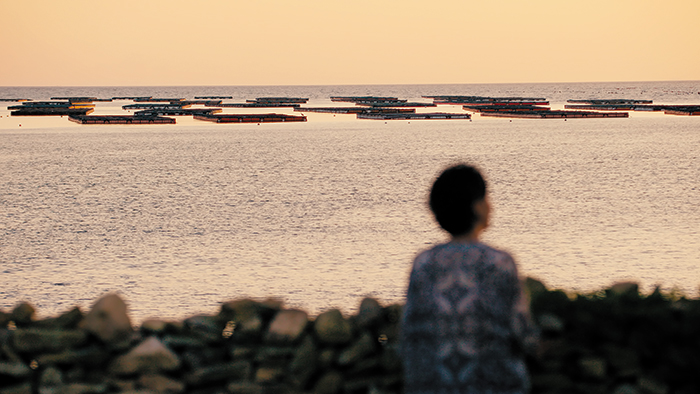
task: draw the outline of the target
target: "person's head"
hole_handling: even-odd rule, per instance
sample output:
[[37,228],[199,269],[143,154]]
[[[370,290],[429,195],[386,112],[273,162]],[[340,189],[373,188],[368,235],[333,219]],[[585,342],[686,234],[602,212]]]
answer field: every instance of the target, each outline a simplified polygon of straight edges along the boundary
[[453,236],[457,237],[470,234],[475,230],[481,230],[487,226],[490,207],[486,199],[486,182],[477,169],[465,164],[459,164],[445,169],[434,183],[430,192],[429,205],[439,225]]

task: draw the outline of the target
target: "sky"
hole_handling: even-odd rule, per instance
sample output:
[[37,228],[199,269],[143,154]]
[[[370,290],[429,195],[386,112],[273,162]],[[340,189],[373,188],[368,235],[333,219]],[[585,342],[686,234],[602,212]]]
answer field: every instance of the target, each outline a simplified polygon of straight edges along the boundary
[[700,0],[590,0],[582,1],[560,0],[422,0],[350,0],[259,0],[249,1],[199,0],[120,0],[32,1],[0,0],[0,86],[165,86],[395,84],[583,82],[700,80]]

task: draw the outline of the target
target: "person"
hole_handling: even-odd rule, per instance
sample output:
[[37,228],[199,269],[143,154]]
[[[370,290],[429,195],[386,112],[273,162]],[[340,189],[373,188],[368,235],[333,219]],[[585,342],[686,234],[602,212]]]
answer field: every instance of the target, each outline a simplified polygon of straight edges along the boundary
[[439,225],[451,235],[451,240],[420,253],[414,260],[401,324],[400,344],[404,363],[404,389],[406,394],[509,393],[525,393],[529,391],[529,378],[525,363],[525,352],[536,352],[539,332],[531,320],[528,306],[513,258],[507,253],[488,246],[479,240],[481,233],[488,227],[491,209],[484,179],[475,167],[464,164],[458,164],[447,169],[436,179],[430,192],[429,205]]

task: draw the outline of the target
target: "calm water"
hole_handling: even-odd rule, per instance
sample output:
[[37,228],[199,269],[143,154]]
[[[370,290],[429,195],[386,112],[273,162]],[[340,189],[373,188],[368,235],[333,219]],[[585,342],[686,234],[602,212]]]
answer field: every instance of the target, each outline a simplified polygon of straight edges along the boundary
[[[135,322],[148,317],[181,318],[198,313],[214,313],[222,301],[246,296],[283,298],[288,306],[304,308],[315,313],[334,306],[353,313],[363,296],[374,296],[386,303],[402,301],[411,261],[417,252],[446,239],[431,219],[424,201],[431,181],[442,168],[460,159],[482,167],[491,187],[495,215],[485,241],[512,252],[524,273],[541,279],[551,287],[590,292],[620,280],[636,280],[647,292],[657,284],[697,296],[700,283],[700,119],[651,113],[632,113],[629,119],[514,120],[473,117],[473,121],[376,121],[355,119],[353,115],[307,114],[309,121],[302,124],[218,125],[178,116],[178,125],[108,126],[77,125],[64,118],[8,117],[7,103],[1,103],[0,126],[0,309],[7,310],[23,299],[33,303],[43,317],[60,313],[75,305],[86,308],[103,293],[117,290],[128,302]],[[647,83],[260,87],[0,88],[0,96],[45,99],[55,96],[142,96],[193,98],[199,95],[234,95],[233,103],[261,96],[299,96],[312,98],[308,105],[331,105],[331,95],[389,95],[416,101],[421,95],[446,94],[546,97],[556,109],[572,98],[644,98],[659,103],[700,103],[700,82]],[[120,114],[125,101],[98,104],[95,114]],[[438,107],[440,111],[462,112],[459,107]]]

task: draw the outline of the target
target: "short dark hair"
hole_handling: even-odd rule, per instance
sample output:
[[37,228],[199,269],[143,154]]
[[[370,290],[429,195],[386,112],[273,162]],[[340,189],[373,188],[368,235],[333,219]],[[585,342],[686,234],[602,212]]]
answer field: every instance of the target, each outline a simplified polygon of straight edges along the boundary
[[486,194],[486,182],[480,173],[475,167],[465,164],[458,164],[444,170],[434,182],[429,196],[429,205],[437,221],[442,228],[454,236],[464,235],[472,231],[478,219],[474,209],[474,203],[484,199]]

